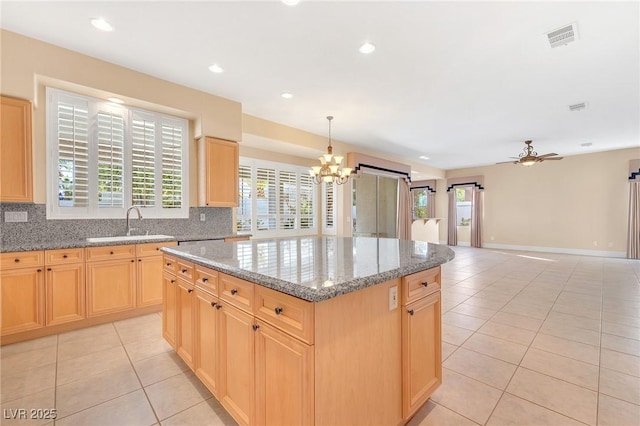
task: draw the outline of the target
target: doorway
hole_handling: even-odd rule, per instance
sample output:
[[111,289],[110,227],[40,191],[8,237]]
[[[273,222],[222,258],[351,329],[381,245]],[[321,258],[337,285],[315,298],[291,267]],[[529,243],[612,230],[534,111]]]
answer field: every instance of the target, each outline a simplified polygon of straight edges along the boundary
[[398,178],[367,173],[363,173],[356,179],[352,180],[352,232],[354,237],[364,237],[397,238],[398,208]]

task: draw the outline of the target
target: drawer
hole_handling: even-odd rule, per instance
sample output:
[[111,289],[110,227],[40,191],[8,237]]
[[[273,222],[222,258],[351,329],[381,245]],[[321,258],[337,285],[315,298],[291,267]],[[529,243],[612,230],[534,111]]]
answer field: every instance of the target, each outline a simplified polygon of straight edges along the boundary
[[135,256],[135,245],[131,244],[131,245],[104,246],[98,247],[88,247],[86,250],[86,257],[87,261],[95,261],[110,260],[132,258]]
[[440,266],[433,268],[406,276],[402,278],[402,305],[405,305],[440,290],[440,283],[441,279],[440,272]]
[[313,344],[314,328],[314,304],[297,298],[259,285],[255,285],[255,294],[254,315],[260,319],[293,336],[298,338],[311,345]]
[[161,255],[163,253],[159,250],[163,247],[176,246],[178,242],[172,241],[167,242],[148,243],[140,244],[136,244],[136,257],[143,257]]
[[196,286],[216,296],[218,295],[218,284],[219,274],[217,271],[204,267],[195,265],[195,282]]
[[195,267],[194,269],[194,263],[180,259],[176,259],[176,276],[180,277],[187,281],[192,282],[193,280]]
[[73,263],[80,263],[84,262],[85,258],[85,252],[84,248],[76,248],[72,249],[45,250],[44,254],[45,258],[45,265],[53,265]]
[[219,287],[218,294],[221,299],[241,309],[253,314],[253,307],[254,285],[253,283],[236,278],[223,273],[219,273]]
[[27,251],[23,252],[16,252],[0,253],[0,264],[3,269],[10,269],[26,267],[43,266],[44,262],[44,251]]
[[164,254],[163,269],[167,272],[171,274],[175,275],[177,267],[177,258],[167,254]]

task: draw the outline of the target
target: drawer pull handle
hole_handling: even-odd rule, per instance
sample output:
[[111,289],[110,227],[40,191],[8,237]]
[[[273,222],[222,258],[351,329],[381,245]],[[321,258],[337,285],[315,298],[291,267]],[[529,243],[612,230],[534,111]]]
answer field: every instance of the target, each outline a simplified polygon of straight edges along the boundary
[[230,291],[231,295],[236,295],[238,291],[237,289],[231,289]]
[[134,263],[136,261],[133,259],[132,258],[131,263]]
[[257,324],[253,324],[252,327],[255,332],[260,326]]
[[409,315],[413,316],[414,315],[414,311],[415,310],[411,309],[409,310],[408,311]]
[[170,266],[173,264],[169,262],[165,264],[167,265],[165,266]]
[[215,308],[219,310],[220,309],[222,308],[222,305],[218,303],[219,304],[216,304]]
[[205,283],[209,282],[208,281],[208,278],[202,278],[202,282]]
[[110,251],[110,255],[113,255],[115,253],[112,251]]
[[157,251],[161,249],[158,247],[155,248],[156,252]]
[[274,311],[276,315],[280,315],[283,311],[284,310],[280,307],[276,307],[274,310]]
[[68,258],[68,256],[69,255],[65,254],[63,256],[64,259]]
[[37,272],[42,272],[42,269],[37,269]]
[[187,269],[182,269],[181,271],[184,275],[187,271]]
[[16,263],[19,263],[21,261],[19,260],[21,259],[18,258],[14,259],[15,264]]
[[52,271],[52,268],[47,268],[47,271]]
[[143,259],[138,259],[138,262],[141,262],[142,260]]
[[187,290],[190,295],[193,291],[193,289],[189,289]]
[[421,286],[427,287],[429,283],[428,281],[425,281],[421,283],[423,285]]
[[171,280],[171,283],[175,283],[177,281],[175,280]]
[[211,306],[214,308],[218,307],[217,306],[217,303],[215,302],[211,302]]

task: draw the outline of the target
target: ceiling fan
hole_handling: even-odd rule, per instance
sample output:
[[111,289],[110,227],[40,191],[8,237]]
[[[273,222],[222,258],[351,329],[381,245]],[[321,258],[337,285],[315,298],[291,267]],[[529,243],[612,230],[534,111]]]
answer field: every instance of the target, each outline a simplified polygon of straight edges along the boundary
[[528,140],[524,142],[526,145],[522,153],[520,153],[518,157],[510,157],[517,161],[509,161],[497,163],[498,164],[510,163],[517,164],[521,164],[525,166],[529,166],[534,164],[540,162],[547,160],[560,160],[564,157],[555,157],[559,154],[553,153],[548,153],[543,155],[539,155],[533,150],[532,141]]

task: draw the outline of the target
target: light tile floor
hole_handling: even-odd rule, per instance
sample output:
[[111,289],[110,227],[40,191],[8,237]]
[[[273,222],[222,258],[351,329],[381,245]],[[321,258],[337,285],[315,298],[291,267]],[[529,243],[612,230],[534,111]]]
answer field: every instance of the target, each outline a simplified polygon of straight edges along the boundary
[[[443,314],[443,384],[411,421],[409,425],[597,425],[640,426],[640,261],[526,252],[513,252],[457,247],[455,260],[443,266],[442,300]],[[57,408],[56,425],[232,425],[236,424],[161,337],[161,315],[154,314],[2,347],[1,352],[1,377],[0,400],[3,425],[54,424],[50,422],[12,421],[10,410],[20,408]]]

